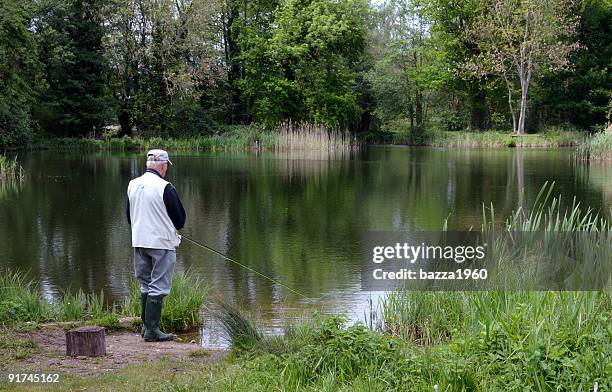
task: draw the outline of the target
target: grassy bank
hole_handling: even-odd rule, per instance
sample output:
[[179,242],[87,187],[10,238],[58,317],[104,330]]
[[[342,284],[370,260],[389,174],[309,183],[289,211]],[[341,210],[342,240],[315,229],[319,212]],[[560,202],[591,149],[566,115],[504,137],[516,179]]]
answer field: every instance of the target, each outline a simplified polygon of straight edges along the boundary
[[[461,323],[451,330],[451,336],[429,344],[418,344],[400,336],[370,330],[361,325],[349,325],[342,317],[315,315],[309,320],[287,328],[284,336],[242,340],[229,357],[217,363],[198,364],[191,360],[181,361],[162,360],[128,367],[117,372],[85,378],[68,378],[56,389],[61,390],[129,391],[142,389],[143,384],[151,391],[297,391],[491,391],[593,391],[596,384],[601,392],[611,388],[610,365],[608,359],[612,353],[610,322],[610,298],[601,293],[539,293],[510,295],[501,293],[482,293],[472,295],[469,312],[505,309],[503,316],[499,312],[499,325],[490,324],[488,329],[477,323],[471,327]],[[439,293],[418,293],[418,302],[431,304],[430,298],[434,298],[439,310],[448,308],[454,302],[462,300],[462,296],[441,301]]]
[[583,161],[612,161],[612,135],[611,131],[606,133],[599,133],[591,137],[587,138],[585,142],[578,148],[578,158]]
[[295,150],[349,150],[355,145],[349,133],[332,130],[316,124],[298,123],[300,124],[284,123],[275,129],[267,129],[256,124],[245,126],[234,126],[219,134],[180,138],[146,137],[139,136],[118,138],[110,136],[102,138],[44,138],[32,144],[31,148],[38,149],[101,151],[140,151],[152,148],[162,148],[175,151],[241,151],[257,149],[278,151]]
[[[112,330],[120,327],[119,318],[123,316],[140,316],[140,296],[138,286],[134,284],[132,290],[132,295],[123,302],[107,304],[104,298],[104,293],[86,293],[81,290],[62,293],[55,301],[50,301],[43,297],[39,283],[27,279],[24,274],[16,271],[3,271],[0,275],[0,324],[8,326],[17,325],[27,322],[36,323],[69,321],[77,324],[100,325]],[[192,330],[200,324],[199,311],[205,299],[206,291],[200,280],[192,275],[185,273],[177,273],[173,279],[171,295],[165,301],[161,322],[163,327],[169,331],[178,332]]]
[[39,345],[34,341],[30,339],[15,337],[15,329],[7,328],[0,326],[0,364],[1,362],[0,368],[15,361],[24,360],[29,358],[40,351]]
[[[168,137],[147,137],[139,136],[118,138],[111,135],[100,138],[63,138],[51,137],[39,139],[30,145],[30,149],[48,149],[62,151],[72,150],[85,151],[143,151],[153,148],[162,148],[173,151],[245,151],[254,150],[277,151],[351,151],[361,144],[351,133],[332,130],[313,124],[297,124],[285,123],[272,130],[254,124],[245,126],[233,126],[218,134],[178,138]],[[518,136],[505,132],[488,131],[480,132],[456,131],[457,132],[438,131],[419,136],[416,143],[411,136],[395,135],[386,141],[392,144],[442,147],[449,148],[559,148],[570,147],[577,148],[580,159],[612,160],[612,136],[603,134],[592,138],[586,138],[582,132],[562,130],[550,130],[542,133]]]
[[[189,363],[155,363],[123,370],[118,374],[94,379],[74,380],[69,389],[90,388],[100,390],[129,390],[145,382],[154,391],[266,391],[273,390],[328,391],[486,391],[494,390],[515,391],[592,391],[596,384],[600,391],[611,389],[609,357],[612,353],[610,322],[611,298],[604,293],[490,293],[415,293],[411,304],[423,306],[420,319],[413,324],[414,328],[426,328],[429,318],[455,309],[456,319],[448,317],[436,328],[444,332],[437,340],[415,342],[410,337],[370,330],[362,325],[349,325],[346,320],[338,316],[313,315],[311,319],[286,328],[284,336],[264,336],[248,327],[232,337],[236,343],[230,357],[216,364],[194,366]],[[232,324],[249,325],[248,319],[237,321],[234,313]],[[171,367],[180,367],[184,371],[170,374]]]
[[[151,148],[162,148],[173,151],[245,151],[258,149],[268,151],[350,151],[357,147],[358,143],[350,133],[331,132],[313,125],[304,125],[299,127],[288,128],[284,126],[275,131],[260,130],[254,127],[242,127],[217,135],[182,138],[139,137],[110,137],[98,139],[90,138],[49,138],[34,143],[30,148],[35,149],[99,151],[144,151]],[[582,134],[570,132],[535,134],[518,137],[507,133],[491,132],[443,132],[430,135],[417,145],[452,148],[506,148],[511,147],[534,148],[549,148],[576,147],[581,145],[583,138]],[[393,144],[413,144],[401,138],[393,141]]]
[[539,134],[530,134],[522,136],[518,136],[508,133],[488,131],[486,132],[438,132],[432,134],[430,140],[427,144],[432,146],[458,148],[475,148],[492,147],[497,148],[512,147],[535,148],[548,148],[575,147],[581,144],[583,137],[580,133],[576,132],[565,131],[547,132]]

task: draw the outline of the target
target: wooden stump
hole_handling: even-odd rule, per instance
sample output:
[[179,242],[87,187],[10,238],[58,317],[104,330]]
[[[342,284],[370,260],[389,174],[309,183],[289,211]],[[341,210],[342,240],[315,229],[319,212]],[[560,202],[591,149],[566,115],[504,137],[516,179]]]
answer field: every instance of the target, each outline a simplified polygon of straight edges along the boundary
[[91,326],[83,326],[66,331],[66,356],[88,356],[93,357],[106,355],[105,334],[105,330],[103,327]]

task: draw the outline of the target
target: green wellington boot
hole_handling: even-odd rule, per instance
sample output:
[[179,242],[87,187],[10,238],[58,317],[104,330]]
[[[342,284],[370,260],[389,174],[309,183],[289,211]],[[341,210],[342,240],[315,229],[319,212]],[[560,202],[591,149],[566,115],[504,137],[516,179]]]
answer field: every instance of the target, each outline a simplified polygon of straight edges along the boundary
[[141,317],[142,323],[141,332],[141,336],[144,337],[145,331],[145,312],[148,294],[146,293],[141,293]]
[[175,339],[177,335],[163,333],[160,329],[160,322],[163,300],[163,296],[153,296],[149,295],[147,298],[145,317],[145,328],[144,339],[146,342],[163,341],[170,341]]

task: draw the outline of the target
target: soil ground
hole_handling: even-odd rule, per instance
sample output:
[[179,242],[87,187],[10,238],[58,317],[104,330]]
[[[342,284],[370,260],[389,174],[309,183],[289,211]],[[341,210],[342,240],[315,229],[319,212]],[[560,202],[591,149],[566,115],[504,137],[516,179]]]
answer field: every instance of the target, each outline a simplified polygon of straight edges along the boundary
[[103,357],[66,357],[65,352],[66,348],[65,329],[60,326],[48,326],[29,332],[15,332],[18,338],[31,340],[37,343],[39,350],[27,359],[14,361],[11,366],[14,370],[44,372],[57,372],[78,377],[97,375],[115,371],[129,365],[165,359],[172,360],[187,360],[201,363],[214,362],[225,356],[225,352],[221,350],[205,350],[194,340],[168,342],[144,342],[138,332],[126,331],[107,332],[105,337],[107,355]]

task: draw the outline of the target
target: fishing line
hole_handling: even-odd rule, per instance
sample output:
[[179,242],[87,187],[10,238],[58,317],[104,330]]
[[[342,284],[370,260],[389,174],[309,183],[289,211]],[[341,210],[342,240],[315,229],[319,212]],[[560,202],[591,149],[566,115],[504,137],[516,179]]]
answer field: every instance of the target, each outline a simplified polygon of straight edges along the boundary
[[233,259],[229,257],[217,250],[199,242],[192,239],[182,234],[181,233],[181,237],[196,245],[202,248],[212,252],[231,262],[244,268],[268,280],[285,288],[293,293],[298,295],[310,301],[310,298],[294,289],[286,285],[281,282],[270,277],[256,270]]

